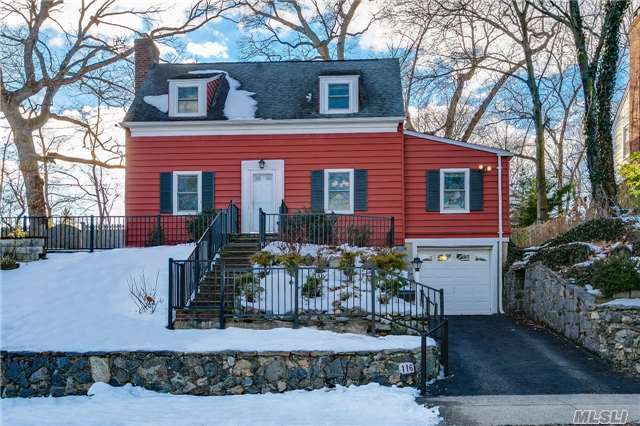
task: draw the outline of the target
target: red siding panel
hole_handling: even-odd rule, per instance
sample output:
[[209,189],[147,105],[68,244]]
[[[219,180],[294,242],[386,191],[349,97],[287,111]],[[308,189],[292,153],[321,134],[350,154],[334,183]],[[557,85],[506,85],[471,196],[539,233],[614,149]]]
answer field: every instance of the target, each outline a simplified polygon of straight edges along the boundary
[[[497,156],[491,153],[411,136],[405,135],[405,189],[406,193],[405,206],[405,224],[406,238],[453,238],[498,237],[498,185]],[[465,168],[476,169],[480,164],[491,165],[494,169],[484,175],[484,210],[462,214],[444,214],[426,211],[426,171],[432,169],[455,168]],[[503,227],[505,236],[510,235],[509,218],[509,157],[503,157]]]
[[156,137],[127,137],[126,207],[127,215],[157,214],[159,207],[159,173],[163,171],[208,170],[216,172],[215,205],[222,209],[231,199],[241,208],[241,160],[278,159],[285,161],[285,201],[291,209],[310,208],[310,170],[333,168],[352,168],[368,169],[369,210],[361,214],[395,216],[396,243],[401,244],[403,240],[402,184],[402,133],[294,135]]
[[[285,200],[291,209],[310,208],[310,171],[331,168],[360,168],[368,170],[369,210],[361,214],[395,216],[396,243],[402,245],[404,238],[453,238],[498,237],[497,158],[495,154],[411,136],[395,133],[232,136],[133,137],[127,136],[126,215],[156,215],[159,209],[159,173],[165,171],[206,170],[216,172],[215,205],[222,209],[231,199],[241,208],[241,160],[278,159],[285,161]],[[491,164],[494,170],[484,175],[484,210],[465,214],[443,214],[425,211],[426,170],[446,168],[476,168],[481,164]],[[509,157],[503,157],[503,215],[505,236],[509,236]]]

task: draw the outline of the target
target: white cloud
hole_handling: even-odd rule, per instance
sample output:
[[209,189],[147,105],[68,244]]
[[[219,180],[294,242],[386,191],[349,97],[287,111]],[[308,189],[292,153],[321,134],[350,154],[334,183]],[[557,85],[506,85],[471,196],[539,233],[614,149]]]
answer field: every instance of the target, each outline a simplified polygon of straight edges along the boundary
[[211,41],[202,43],[189,42],[186,47],[187,52],[199,57],[208,58],[220,58],[225,59],[229,58],[229,51],[227,45],[223,43],[219,42],[209,42]]

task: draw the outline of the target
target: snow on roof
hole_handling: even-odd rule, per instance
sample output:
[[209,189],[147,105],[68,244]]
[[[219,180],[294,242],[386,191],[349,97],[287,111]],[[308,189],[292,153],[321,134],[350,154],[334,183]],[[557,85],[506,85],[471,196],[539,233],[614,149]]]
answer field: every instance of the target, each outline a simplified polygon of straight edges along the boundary
[[147,103],[153,106],[159,110],[164,113],[168,113],[168,94],[162,94],[164,95],[146,96],[142,99]]
[[191,74],[203,74],[207,75],[219,73],[224,75],[229,85],[229,91],[225,102],[224,113],[225,117],[230,120],[234,120],[255,119],[255,113],[257,109],[257,102],[253,97],[255,93],[244,90],[240,90],[240,82],[229,75],[226,71],[218,70],[195,70],[188,73]]
[[[255,93],[240,89],[241,85],[239,81],[231,77],[226,71],[216,70],[195,70],[188,73],[196,76],[200,75],[204,78],[217,74],[223,74],[229,85],[229,90],[225,101],[224,112],[225,117],[229,120],[239,120],[256,119],[255,115],[257,108],[257,102],[253,97]],[[143,101],[164,113],[168,113],[168,94],[160,94],[162,95],[144,96]]]

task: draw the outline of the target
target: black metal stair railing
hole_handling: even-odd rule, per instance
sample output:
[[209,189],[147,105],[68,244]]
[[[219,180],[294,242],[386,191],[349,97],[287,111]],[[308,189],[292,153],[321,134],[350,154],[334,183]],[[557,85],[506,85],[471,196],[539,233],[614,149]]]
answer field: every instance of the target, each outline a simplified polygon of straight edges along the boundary
[[168,306],[168,328],[173,328],[175,310],[187,307],[197,292],[199,283],[208,274],[215,262],[218,255],[222,249],[229,241],[231,236],[238,234],[238,208],[231,201],[225,210],[218,212],[197,242],[193,250],[186,260],[169,259]]

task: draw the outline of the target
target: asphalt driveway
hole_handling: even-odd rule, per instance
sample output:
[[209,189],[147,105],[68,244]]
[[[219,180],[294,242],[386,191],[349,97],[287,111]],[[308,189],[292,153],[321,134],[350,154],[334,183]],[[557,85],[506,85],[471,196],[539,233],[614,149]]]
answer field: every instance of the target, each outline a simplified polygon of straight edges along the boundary
[[448,378],[439,382],[432,390],[432,394],[453,396],[466,395],[502,395],[603,394],[623,394],[640,393],[640,379],[619,373],[611,369],[609,365],[595,355],[577,346],[571,342],[544,329],[517,322],[500,315],[487,316],[450,316],[449,334],[450,338],[449,354],[450,374]]

